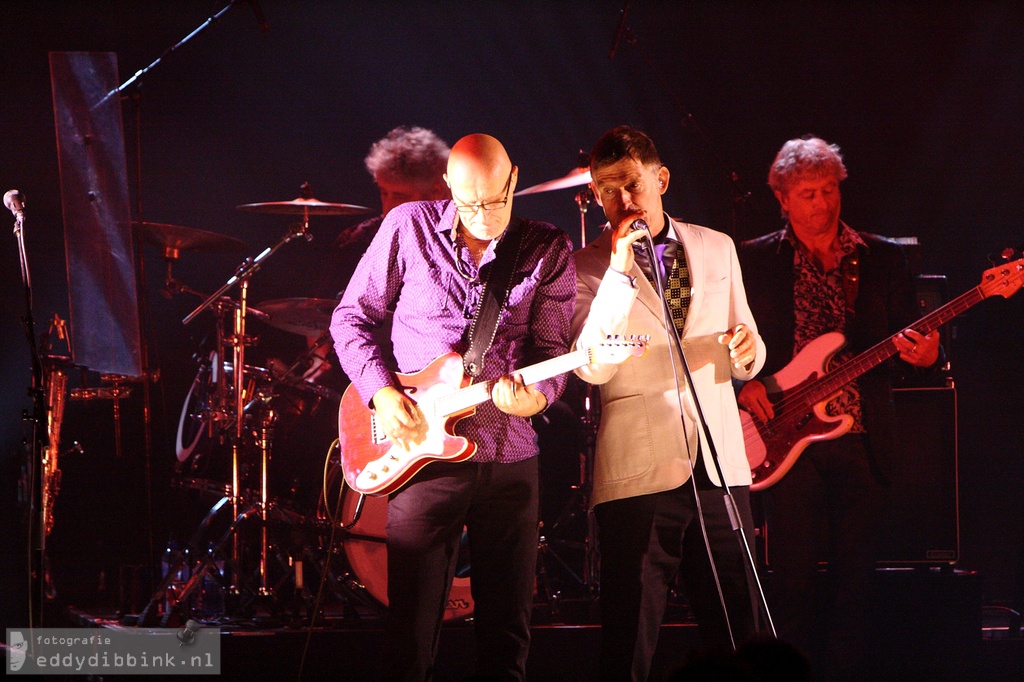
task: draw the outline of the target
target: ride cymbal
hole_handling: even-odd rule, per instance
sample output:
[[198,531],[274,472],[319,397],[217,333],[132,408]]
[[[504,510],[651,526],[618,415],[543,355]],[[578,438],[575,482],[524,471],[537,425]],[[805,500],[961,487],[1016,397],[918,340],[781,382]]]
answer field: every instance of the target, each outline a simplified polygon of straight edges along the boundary
[[373,209],[362,206],[349,204],[324,202],[313,198],[304,198],[300,197],[289,201],[283,201],[263,202],[246,204],[235,206],[239,210],[249,212],[279,214],[304,215],[344,215],[372,213]]
[[582,167],[571,170],[567,175],[560,178],[554,179],[519,191],[514,194],[515,197],[543,192],[570,188],[589,184],[591,181],[591,176],[589,167]]

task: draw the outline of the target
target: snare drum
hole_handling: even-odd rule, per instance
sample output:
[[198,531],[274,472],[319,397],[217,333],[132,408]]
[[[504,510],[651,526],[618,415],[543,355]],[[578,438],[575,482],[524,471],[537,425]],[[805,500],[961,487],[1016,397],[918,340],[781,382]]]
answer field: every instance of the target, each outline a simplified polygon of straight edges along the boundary
[[[204,455],[208,445],[215,440],[208,437],[211,433],[215,436],[220,436],[222,431],[233,431],[235,412],[235,389],[232,364],[226,361],[218,364],[218,354],[214,350],[202,363],[185,399],[179,419],[176,444],[176,454],[179,462],[186,462],[193,454]],[[269,371],[263,368],[245,365],[242,392],[243,404],[249,404],[257,394],[259,388],[269,383],[271,379]],[[222,393],[218,396],[218,388],[223,385]],[[225,404],[218,404],[218,399]]]
[[[388,606],[387,585],[387,553],[386,540],[387,496],[365,496],[361,513],[356,523],[347,529],[347,535],[342,544],[345,556],[354,575],[372,598],[384,607]],[[474,607],[469,577],[458,577],[463,571],[459,570],[453,580],[446,607],[444,619],[450,621],[466,618],[472,615]],[[344,525],[351,524],[361,496],[344,484],[341,467],[336,465],[328,474],[328,499],[337,500],[339,485],[341,489],[341,517],[337,521]],[[321,498],[320,513],[322,518],[326,518],[323,498]]]
[[[236,426],[234,372],[230,363],[217,361],[217,352],[211,352],[202,362],[183,403],[177,431],[175,484],[188,488],[220,495],[231,493],[233,479],[231,445]],[[244,369],[242,395],[247,415],[253,408],[254,401],[269,383],[271,377],[266,369],[246,365]],[[259,473],[252,463],[243,459],[239,462],[242,488],[259,488]]]

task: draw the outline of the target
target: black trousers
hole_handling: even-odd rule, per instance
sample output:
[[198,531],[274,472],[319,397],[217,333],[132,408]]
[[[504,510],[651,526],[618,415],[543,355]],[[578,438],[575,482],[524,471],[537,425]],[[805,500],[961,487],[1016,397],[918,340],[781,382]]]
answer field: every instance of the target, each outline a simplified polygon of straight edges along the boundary
[[[607,502],[596,506],[601,556],[601,677],[606,680],[647,680],[672,582],[679,571],[707,648],[727,652],[733,649],[730,628],[737,647],[756,633],[756,603],[750,582],[746,554],[729,519],[722,489],[703,483],[696,497],[689,482],[673,490]],[[753,533],[748,487],[731,488],[746,535]],[[720,600],[706,546],[710,547],[722,590]],[[698,511],[698,497],[709,541],[706,545]]]
[[[862,679],[873,664],[870,642],[871,581],[876,562],[876,546],[885,507],[886,490],[872,469],[863,434],[848,434],[837,439],[810,444],[784,478],[760,495],[768,527],[767,558],[772,573],[769,597],[779,637],[803,650],[814,661],[819,677],[827,679]],[[818,578],[819,561],[828,561],[828,581],[824,586]]]
[[389,609],[386,630],[388,646],[384,674],[388,680],[423,680],[431,678],[449,588],[455,571],[464,525],[468,536],[470,556],[470,582],[474,605],[474,623],[477,646],[477,671],[483,678],[499,680],[524,680],[528,652],[538,538],[538,466],[536,457],[518,463],[431,463],[412,482],[392,495],[389,503],[387,528]]

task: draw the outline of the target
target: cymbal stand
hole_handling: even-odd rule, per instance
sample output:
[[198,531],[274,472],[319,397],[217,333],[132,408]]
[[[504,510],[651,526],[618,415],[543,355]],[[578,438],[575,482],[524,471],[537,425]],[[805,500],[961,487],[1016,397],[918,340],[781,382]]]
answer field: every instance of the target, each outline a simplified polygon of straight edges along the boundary
[[267,587],[267,564],[268,542],[267,538],[268,492],[268,466],[271,453],[273,429],[277,416],[272,408],[267,407],[261,414],[258,443],[261,454],[260,516],[262,521],[261,528],[260,569],[259,568],[260,581],[258,592],[261,597],[269,596],[270,592]]
[[[599,557],[597,545],[597,537],[596,520],[590,504],[590,498],[593,482],[593,470],[598,419],[596,405],[599,398],[598,390],[593,384],[585,383],[584,410],[583,422],[584,430],[584,447],[581,456],[581,469],[580,478],[583,510],[586,515],[586,528],[583,582],[588,589],[591,597],[596,597],[599,591]],[[581,248],[586,246],[586,215],[589,203],[593,196],[590,186],[586,186],[576,194],[575,199],[580,211],[581,237]],[[585,152],[581,152],[580,164],[585,161],[589,166],[589,157]]]
[[[240,451],[245,431],[245,409],[248,399],[244,392],[245,347],[254,341],[246,335],[246,318],[249,281],[262,266],[263,262],[288,243],[300,237],[310,240],[313,236],[308,233],[308,214],[301,223],[296,223],[272,246],[265,249],[253,258],[246,258],[238,267],[235,273],[223,285],[183,319],[183,324],[188,324],[237,285],[239,289],[239,301],[234,310],[233,334],[227,339],[233,348],[234,412],[234,436],[232,444],[232,480],[231,499],[233,518],[238,519],[241,499],[240,478]],[[232,534],[232,545],[231,560],[234,568],[228,590],[234,596],[239,592],[238,577],[241,553],[237,534]],[[261,519],[266,522],[266,495],[267,463],[269,447],[261,459]],[[261,594],[265,589],[266,530],[262,533],[263,545],[261,549]]]

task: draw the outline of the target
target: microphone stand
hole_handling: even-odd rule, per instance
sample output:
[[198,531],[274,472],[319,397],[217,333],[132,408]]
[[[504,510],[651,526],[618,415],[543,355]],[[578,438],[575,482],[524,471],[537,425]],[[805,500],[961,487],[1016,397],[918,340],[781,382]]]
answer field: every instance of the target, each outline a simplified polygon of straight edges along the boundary
[[[137,265],[136,278],[138,301],[140,356],[142,365],[144,454],[147,503],[148,540],[150,576],[149,587],[152,587],[156,564],[154,536],[152,485],[152,404],[151,383],[157,381],[159,372],[152,372],[149,363],[148,330],[145,263],[142,248],[136,242],[134,258]],[[142,200],[141,101],[141,89],[142,79],[165,59],[169,57],[193,38],[215,23],[228,11],[243,0],[232,1],[163,53],[147,66],[137,71],[126,81],[103,96],[91,109],[95,110],[114,97],[120,97],[130,88],[134,87],[133,98],[136,104],[134,121],[135,135],[135,178],[136,220],[143,221]],[[257,5],[252,3],[262,30],[266,30]]]
[[[759,603],[763,610],[769,628],[773,636],[777,636],[774,624],[747,540],[740,515],[720,462],[718,453],[698,397],[681,343],[680,334],[676,333],[660,272],[661,266],[657,259],[650,231],[645,229],[642,247],[646,252],[655,288],[662,305],[663,324],[670,349],[674,348],[682,366],[686,383],[689,387],[699,426],[707,442],[710,455],[723,490],[723,501],[747,564],[748,573],[756,587]],[[719,596],[734,650],[736,645],[726,605],[719,586]],[[684,433],[687,433],[681,396],[679,402],[679,414]],[[708,546],[709,561],[717,585],[718,579],[712,552]],[[699,498],[693,478],[691,465],[691,481],[699,509]],[[676,380],[678,397],[680,394],[678,376],[673,362],[673,375]],[[700,446],[698,437],[698,455]]]
[[48,401],[42,363],[36,339],[33,312],[33,297],[30,272],[24,238],[24,213],[19,211],[15,215],[13,233],[17,242],[24,296],[25,314],[22,319],[29,348],[31,365],[31,384],[28,391],[33,401],[33,410],[31,415],[23,411],[23,423],[31,433],[23,438],[29,450],[29,514],[28,518],[30,607],[30,627],[41,627],[43,623],[43,607],[46,597],[46,523],[47,511],[45,503],[46,475],[47,468],[45,459],[47,450],[44,440],[47,433],[47,411]]
[[[111,98],[120,94],[145,76],[165,59],[169,57],[193,38],[219,20],[222,15],[243,0],[233,0],[178,42],[169,48],[147,66],[139,70],[130,78],[122,84],[109,92],[94,105],[93,109],[103,104]],[[260,30],[265,30],[262,21]]]

